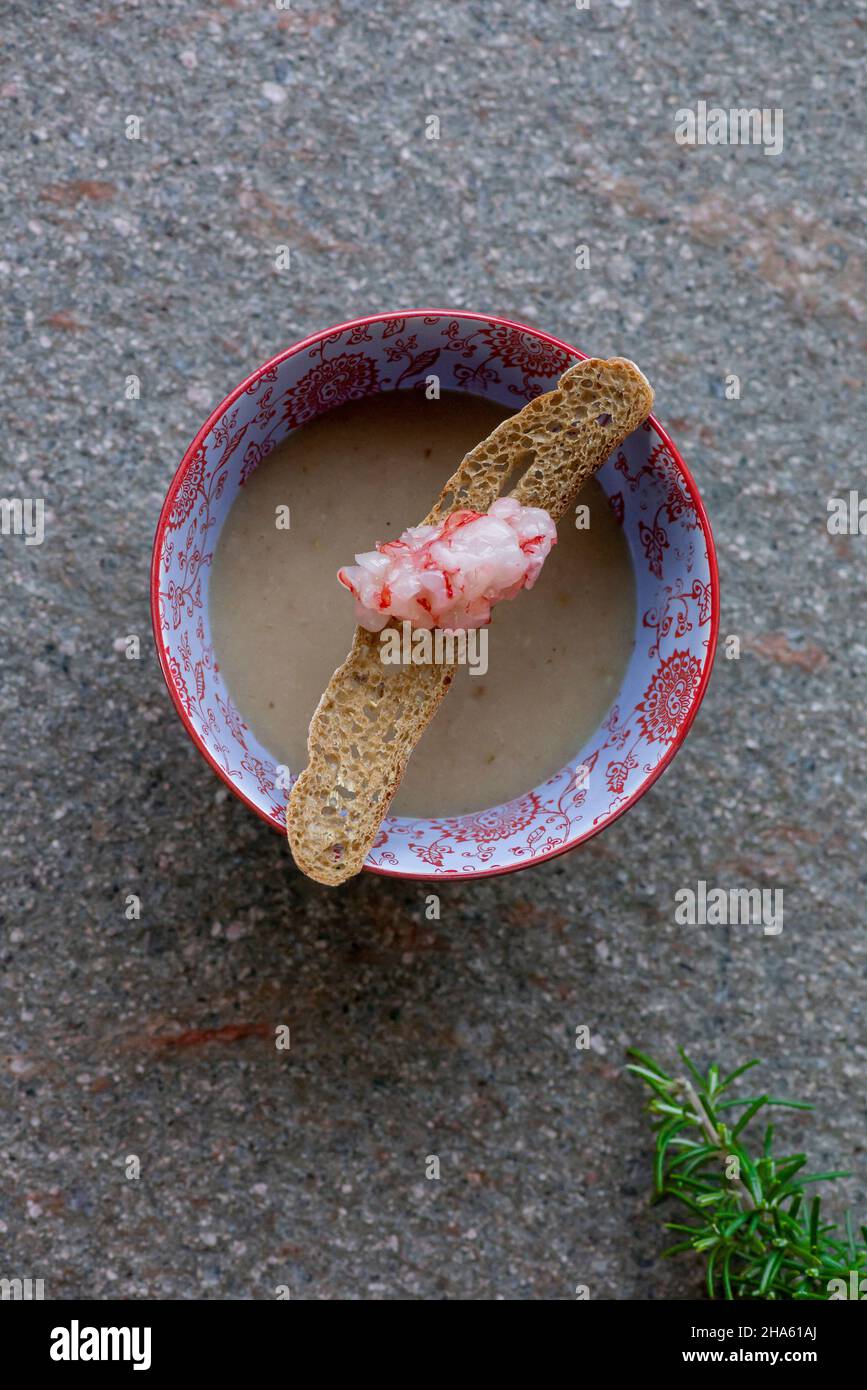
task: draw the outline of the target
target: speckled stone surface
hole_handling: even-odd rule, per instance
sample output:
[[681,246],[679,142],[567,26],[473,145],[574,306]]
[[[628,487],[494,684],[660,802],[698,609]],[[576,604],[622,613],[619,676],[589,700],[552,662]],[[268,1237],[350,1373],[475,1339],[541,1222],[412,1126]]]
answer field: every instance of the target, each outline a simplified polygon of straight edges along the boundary
[[[48,1298],[231,1298],[394,1299],[569,1299],[583,1282],[595,1299],[681,1299],[699,1292],[697,1268],[657,1258],[667,1239],[647,1201],[650,1147],[640,1091],[620,1070],[630,1041],[669,1059],[677,1042],[730,1065],[761,1055],[768,1087],[819,1101],[818,1113],[783,1122],[817,1167],[852,1166],[836,1200],[866,1219],[864,598],[866,537],[828,535],[827,499],[864,483],[864,6],[592,0],[591,4],[352,0],[291,3],[70,0],[46,7],[10,0],[3,13],[2,129],[3,495],[46,498],[45,544],[1,538],[3,801],[0,1051],[5,1090],[0,1148],[0,1276],[44,1277]],[[703,710],[673,767],[625,818],[573,855],[506,878],[441,886],[441,920],[425,920],[425,886],[366,876],[333,892],[301,879],[276,836],[222,788],[188,741],[162,686],[149,629],[148,563],[157,510],[180,455],[211,407],[260,361],[305,334],[362,313],[424,304],[506,313],[597,353],[633,356],[656,384],[658,411],[693,469],[717,534],[723,598],[721,635],[740,638],[740,660],[720,654]],[[785,928],[675,926],[674,893],[699,881],[785,890]],[[699,102],[784,109],[785,150],[677,145],[674,112]],[[116,643],[138,633],[142,660],[129,662]],[[276,245],[292,246],[291,270],[274,271]],[[574,1049],[575,1025],[591,1026],[591,1050]],[[273,1046],[276,1024],[291,1026],[290,1051]],[[127,895],[141,897],[141,920],[124,918]],[[128,375],[141,378],[140,400],[124,399]],[[427,116],[440,116],[440,141],[425,139]],[[577,244],[590,246],[590,269],[575,269]],[[741,399],[726,399],[727,375],[740,376]],[[128,116],[141,117],[141,139],[126,139]]]

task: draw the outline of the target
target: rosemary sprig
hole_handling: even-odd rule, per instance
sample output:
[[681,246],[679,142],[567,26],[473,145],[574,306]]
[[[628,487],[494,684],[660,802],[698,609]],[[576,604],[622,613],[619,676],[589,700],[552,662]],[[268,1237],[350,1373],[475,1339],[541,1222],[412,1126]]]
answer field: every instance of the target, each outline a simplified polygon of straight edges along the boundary
[[687,1071],[679,1076],[668,1075],[653,1059],[630,1047],[628,1070],[639,1077],[652,1093],[648,1109],[655,1117],[654,1202],[671,1196],[681,1203],[689,1220],[666,1223],[681,1238],[664,1252],[667,1256],[691,1250],[706,1258],[706,1284],[710,1298],[776,1300],[823,1300],[867,1296],[867,1226],[860,1226],[861,1241],[853,1237],[851,1218],[847,1213],[845,1239],[835,1223],[822,1222],[820,1197],[805,1201],[807,1185],[849,1175],[843,1171],[805,1175],[806,1154],[776,1155],[774,1125],[766,1126],[759,1157],[747,1150],[743,1132],[760,1113],[771,1106],[810,1110],[812,1105],[763,1095],[730,1098],[729,1087],[759,1062],[752,1060],[723,1077],[715,1064],[703,1075],[681,1048],[679,1052]]

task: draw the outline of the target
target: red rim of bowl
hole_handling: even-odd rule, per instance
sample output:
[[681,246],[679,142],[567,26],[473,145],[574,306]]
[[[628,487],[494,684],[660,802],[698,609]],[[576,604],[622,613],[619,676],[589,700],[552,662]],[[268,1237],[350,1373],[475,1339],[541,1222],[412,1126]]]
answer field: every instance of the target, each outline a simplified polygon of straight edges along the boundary
[[[151,617],[156,648],[165,684],[186,732],[197,749],[231,791],[273,829],[282,834],[269,815],[232,782],[204,744],[189,719],[172,680],[160,628],[159,602],[160,556],[167,521],[190,461],[218,420],[263,373],[311,345],[334,334],[391,319],[442,316],[486,322],[530,335],[582,361],[588,356],[566,342],[530,326],[497,316],[461,310],[425,308],[378,313],[350,320],[301,339],[255,369],[211,413],[186,450],[174,476],[161,510],[153,544],[150,585]],[[689,470],[672,439],[651,414],[647,422],[668,449],[686,481],[706,538],[711,590],[711,627],[707,659],[696,696],[674,742],[641,787],[601,825],[589,828],[573,842],[514,865],[441,876],[364,865],[365,871],[393,878],[439,881],[444,877],[455,881],[512,873],[543,863],[578,847],[613,824],[641,798],[668,767],[685,740],[704,697],[715,659],[720,615],[718,568],[714,540],[707,513]]]

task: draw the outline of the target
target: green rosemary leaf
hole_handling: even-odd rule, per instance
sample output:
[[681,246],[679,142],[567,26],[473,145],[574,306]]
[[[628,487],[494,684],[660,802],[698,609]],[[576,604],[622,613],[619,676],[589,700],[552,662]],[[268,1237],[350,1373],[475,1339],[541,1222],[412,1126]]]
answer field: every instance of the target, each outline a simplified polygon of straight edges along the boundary
[[[765,1104],[801,1110],[810,1110],[814,1109],[813,1105],[808,1103],[792,1101],[785,1099],[765,1096]],[[729,1109],[744,1105],[752,1105],[757,1097],[744,1097],[742,1098],[734,1098],[719,1102],[717,1108],[720,1110]]]
[[763,1154],[765,1158],[770,1158],[772,1153],[775,1130],[774,1126],[770,1124],[766,1128],[764,1137],[763,1148]]
[[721,1083],[719,1087],[720,1091],[727,1089],[733,1082],[750,1069],[760,1064],[759,1059],[754,1059],[742,1065],[729,1074]]
[[774,1192],[778,1191],[786,1186],[790,1180],[807,1162],[807,1155],[797,1155],[784,1161],[783,1165],[777,1171]]
[[670,1090],[668,1086],[663,1085],[653,1073],[642,1067],[629,1063],[625,1069],[630,1072],[643,1078],[652,1088],[656,1094],[666,1101],[670,1100]]
[[745,1223],[748,1218],[747,1213],[740,1213],[734,1219],[726,1228],[722,1233],[726,1240],[730,1239],[737,1229]]
[[772,1158],[763,1157],[758,1160],[756,1165],[757,1171],[764,1191],[768,1194],[774,1183],[775,1171],[775,1166]]
[[654,1181],[657,1191],[662,1192],[665,1185],[665,1173],[664,1169],[665,1159],[668,1144],[675,1133],[678,1122],[682,1128],[683,1122],[679,1117],[660,1130],[657,1136],[657,1145],[654,1160]]
[[693,1168],[708,1158],[719,1154],[719,1147],[708,1143],[692,1149],[672,1159],[670,1165],[671,1171],[683,1165],[685,1173],[691,1172]]
[[810,1175],[800,1178],[794,1183],[787,1186],[784,1196],[790,1192],[794,1192],[809,1184],[822,1181],[850,1177],[852,1172],[845,1170],[837,1170],[828,1172]]
[[[861,1242],[856,1239],[850,1214],[841,1233],[834,1222],[822,1222],[818,1196],[805,1208],[804,1187],[848,1175],[841,1171],[802,1175],[806,1154],[774,1155],[775,1125],[765,1125],[760,1154],[750,1153],[744,1133],[760,1109],[772,1105],[801,1110],[813,1109],[812,1105],[765,1095],[722,1100],[721,1093],[757,1062],[746,1063],[720,1080],[720,1068],[714,1062],[704,1077],[682,1049],[678,1049],[692,1080],[669,1078],[654,1060],[630,1048],[640,1065],[628,1064],[628,1069],[650,1088],[654,1138],[654,1202],[665,1199],[677,1202],[695,1224],[665,1223],[682,1237],[665,1251],[666,1256],[694,1253],[706,1259],[706,1287],[710,1298],[826,1301],[831,1278],[849,1279],[852,1272],[867,1271],[867,1226],[860,1226]],[[741,1115],[731,1129],[718,1117],[730,1109],[738,1109]],[[738,1159],[738,1177],[727,1177],[732,1156]]]
[[756,1205],[761,1205],[763,1198],[762,1186],[755,1166],[741,1145],[733,1146],[733,1153],[739,1160],[743,1178]]
[[689,1070],[699,1087],[703,1089],[705,1085],[705,1079],[695,1066],[683,1048],[679,1046],[678,1050],[679,1054]]
[[714,1182],[702,1177],[694,1178],[685,1174],[679,1173],[668,1180],[668,1189],[674,1195],[683,1196],[682,1189],[687,1188],[697,1193],[706,1193],[713,1187],[718,1186],[718,1176]]
[[856,1251],[853,1234],[851,1212],[847,1209],[844,1219],[844,1224],[850,1256],[853,1261],[856,1259]]
[[672,1080],[654,1060],[636,1048],[632,1047],[627,1049],[627,1055],[635,1057],[651,1072],[655,1074],[658,1079],[669,1082]]
[[667,1093],[671,1086],[671,1081],[667,1078],[661,1076],[651,1068],[637,1063],[628,1063],[624,1069],[642,1077],[655,1085],[657,1089],[663,1090]]
[[718,1246],[718,1237],[714,1232],[693,1242],[695,1250],[701,1252],[714,1249]]
[[670,1194],[676,1195],[678,1200],[696,1215],[705,1220],[706,1213],[698,1206],[696,1202],[682,1193]]
[[737,1137],[746,1126],[752,1119],[768,1102],[768,1095],[762,1095],[757,1098],[752,1103],[738,1121],[732,1131],[733,1137]]
[[682,1108],[671,1104],[666,1100],[653,1100],[648,1107],[654,1114],[667,1114],[679,1117],[683,1117],[684,1113]]
[[715,1111],[707,1094],[705,1091],[700,1091],[699,1095],[708,1118],[713,1128],[719,1130],[719,1123]]

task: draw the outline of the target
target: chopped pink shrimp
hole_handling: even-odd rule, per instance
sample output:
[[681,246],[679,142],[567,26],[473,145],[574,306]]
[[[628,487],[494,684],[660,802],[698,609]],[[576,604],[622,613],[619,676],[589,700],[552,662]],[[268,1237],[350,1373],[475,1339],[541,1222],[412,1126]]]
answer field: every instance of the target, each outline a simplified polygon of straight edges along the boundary
[[380,631],[391,618],[410,621],[414,627],[465,629],[488,625],[493,604],[532,587],[557,536],[556,526],[546,510],[527,507],[508,497],[496,500],[486,514],[464,509],[449,514],[441,524],[407,528],[397,540],[377,544],[376,550],[356,555],[356,565],[339,569],[337,578],[354,595],[357,623],[372,632]]

